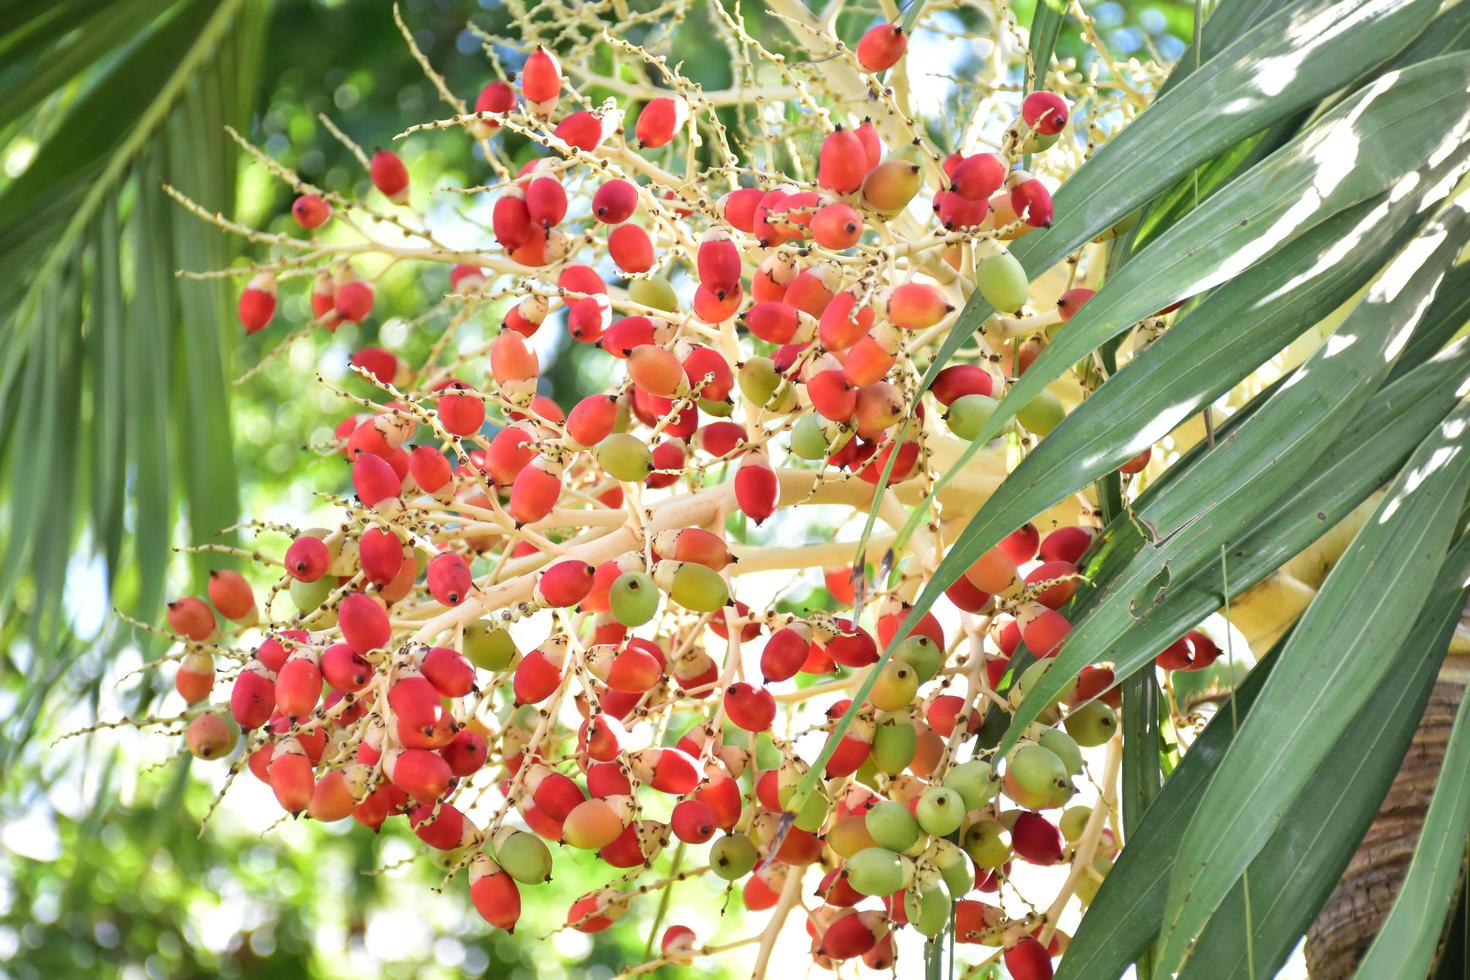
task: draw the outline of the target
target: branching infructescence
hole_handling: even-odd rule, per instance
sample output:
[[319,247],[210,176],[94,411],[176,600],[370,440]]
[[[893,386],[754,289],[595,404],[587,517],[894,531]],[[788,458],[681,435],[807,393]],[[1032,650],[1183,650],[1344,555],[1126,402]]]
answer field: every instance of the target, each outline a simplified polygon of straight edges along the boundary
[[[1051,194],[1105,133],[1133,115],[1155,75],[1117,68],[1102,82],[1064,65],[1023,101],[1006,77],[1026,56],[1003,26],[965,118],[938,121],[914,110],[905,30],[886,22],[853,39],[835,36],[837,3],[818,17],[796,2],[769,5],[783,38],[756,41],[738,10],[710,4],[708,21],[731,55],[733,86],[710,92],[686,78],[666,47],[686,2],[634,13],[610,3],[512,5],[521,34],[484,40],[492,79],[473,99],[456,95],[396,22],[449,111],[402,134],[468,129],[486,158],[489,184],[441,195],[456,205],[493,201],[493,220],[478,246],[448,248],[436,233],[403,161],[390,149],[369,155],[324,119],[367,169],[380,200],[365,204],[312,186],[231,131],[254,160],[292,187],[299,234],[260,233],[168,191],[195,215],[271,251],[254,267],[186,275],[248,275],[237,310],[247,334],[275,320],[278,284],[309,276],[312,322],[284,342],[369,319],[379,297],[354,262],[449,266],[451,292],[410,321],[416,330],[440,329],[423,364],[365,346],[351,360],[377,397],[335,392],[352,407],[329,448],[351,460],[351,488],[320,488],[342,516],[330,529],[248,526],[291,538],[282,552],[207,547],[252,561],[266,596],[233,571],[168,607],[185,713],[136,723],[186,729],[187,747],[200,758],[223,758],[247,734],[230,776],[247,766],[289,813],[374,827],[403,816],[492,924],[509,930],[555,860],[547,842],[596,851],[616,872],[567,911],[566,928],[604,930],[640,896],[708,872],[741,886],[749,910],[775,909],[766,931],[738,942],[701,946],[686,926],[669,926],[656,959],[631,974],[755,943],[760,974],[791,911],[802,908],[816,961],[892,965],[899,926],[938,936],[991,946],[1016,978],[1050,977],[1060,912],[1072,896],[1088,901],[1114,854],[1116,743],[1109,749],[1098,809],[1068,808],[1087,748],[1114,742],[1117,700],[1111,667],[1096,664],[1003,761],[975,751],[971,738],[987,710],[1022,698],[1071,628],[1059,611],[1082,580],[1076,564],[1092,539],[1090,504],[1045,513],[978,560],[898,649],[849,728],[837,731],[847,693],[865,678],[958,529],[1029,444],[1060,422],[1066,402],[1050,392],[1020,412],[1018,428],[941,486],[934,518],[895,556],[894,536],[981,427],[1009,383],[1090,296],[1101,269],[1091,248],[1052,270],[1022,269],[1006,243],[1051,220]],[[852,541],[750,543],[726,533],[737,515],[757,526],[798,505],[829,505],[864,515],[892,458],[877,514],[891,530],[866,542],[877,575],[852,575]],[[526,338],[559,329],[616,363],[613,389],[561,406],[537,388],[542,366]],[[820,567],[839,612],[783,613],[741,584],[757,573]],[[975,289],[998,311],[909,413],[923,370]],[[1073,865],[1062,891],[1034,904],[1012,887],[1012,861]],[[824,740],[839,738],[820,789],[791,821],[783,807]],[[1160,655],[1165,670],[1202,669],[1219,650],[1195,630]],[[690,849],[690,869],[642,881],[674,837]],[[503,308],[495,335],[481,346],[456,343],[456,330]],[[508,132],[546,151],[515,173],[503,151]],[[1008,659],[1022,641],[1040,660],[1005,691]],[[493,55],[504,45],[528,52],[514,76]],[[1094,382],[1084,376],[1055,387],[1071,402]],[[521,622],[541,640],[520,650],[508,628]],[[799,900],[816,877],[820,907]],[[575,90],[613,94],[598,105]]]

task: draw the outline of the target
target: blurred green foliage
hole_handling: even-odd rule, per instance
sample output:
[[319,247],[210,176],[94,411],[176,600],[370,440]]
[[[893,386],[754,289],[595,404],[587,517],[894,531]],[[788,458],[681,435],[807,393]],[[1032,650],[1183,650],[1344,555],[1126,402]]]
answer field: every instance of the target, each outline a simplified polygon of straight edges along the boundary
[[[608,879],[585,854],[558,852],[556,881],[528,893],[522,928],[513,936],[492,932],[471,909],[461,877],[439,896],[440,873],[420,859],[380,875],[374,871],[418,853],[418,844],[402,825],[375,836],[355,824],[330,828],[304,821],[261,834],[226,815],[197,834],[220,776],[207,782],[191,772],[188,758],[167,758],[140,774],[163,739],[121,738],[111,732],[48,747],[44,742],[99,715],[147,702],[151,681],[130,680],[119,697],[103,650],[89,647],[105,614],[105,589],[94,563],[71,567],[68,590],[79,655],[0,792],[0,976],[294,977],[611,976],[617,966],[643,958],[657,912],[655,902],[635,903],[620,929],[591,938],[563,931],[549,945],[541,939],[575,895]],[[403,45],[387,4],[321,0],[280,0],[272,6],[257,112],[248,138],[309,181],[350,196],[366,193],[369,181],[355,159],[318,121],[324,112],[366,151],[389,145],[406,125],[447,111]],[[350,407],[313,381],[317,369],[350,391],[369,393],[345,368],[351,350],[381,341],[413,363],[427,351],[443,321],[432,316],[412,323],[400,317],[313,335],[231,393],[241,512],[268,519],[313,511],[313,489],[345,476],[345,462],[331,454],[303,466],[302,447],[325,440]],[[507,30],[506,10],[497,0],[407,0],[401,6],[416,40],[456,93],[470,100],[490,74],[478,40],[464,28],[467,16],[492,33]],[[1088,6],[1115,51],[1177,57],[1191,28],[1192,3],[1111,2]],[[418,185],[471,186],[485,176],[470,140],[457,129],[417,135],[399,146]],[[269,232],[288,229],[291,192],[258,167],[240,166],[237,218]],[[695,12],[675,35],[686,72],[710,88],[730,83],[725,54]],[[445,290],[444,276],[396,268],[379,282],[379,309],[415,316]],[[301,321],[302,289],[282,289],[284,315],[262,334],[235,342],[228,376],[242,375]],[[564,406],[601,385],[600,369],[576,349],[555,358],[546,374],[554,396]],[[713,883],[697,880],[680,884],[674,907],[697,905],[706,921],[716,921],[728,896]],[[946,27],[961,36],[991,30],[978,16],[946,16]],[[21,677],[0,677],[0,711],[11,713],[19,701]],[[1082,57],[1087,50],[1070,20],[1057,48],[1061,57]],[[792,609],[825,603],[825,590],[798,588],[784,600]],[[749,24],[761,37],[773,33],[759,3],[745,3]],[[741,936],[738,912],[731,911],[718,934],[699,937],[715,942]],[[466,346],[487,337],[496,324],[480,322],[461,331]],[[842,21],[855,35],[875,16],[858,11]],[[262,792],[235,786],[227,810]],[[1019,24],[1029,23],[1032,0],[1012,5]],[[959,50],[953,74],[962,78],[970,53]],[[189,133],[190,140],[225,139],[221,133]],[[523,161],[532,150],[517,146],[511,156]]]

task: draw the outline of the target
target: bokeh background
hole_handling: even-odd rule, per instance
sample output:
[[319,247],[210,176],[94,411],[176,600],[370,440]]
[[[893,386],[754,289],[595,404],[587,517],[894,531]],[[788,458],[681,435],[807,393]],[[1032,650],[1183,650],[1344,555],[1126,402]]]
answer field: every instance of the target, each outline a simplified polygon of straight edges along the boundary
[[[232,384],[304,318],[298,289],[266,333],[240,338],[227,287],[172,279],[173,270],[221,267],[238,260],[239,245],[184,214],[159,191],[164,178],[253,227],[286,229],[291,195],[223,134],[224,122],[312,182],[352,196],[368,189],[365,172],[317,119],[323,112],[369,151],[443,110],[380,0],[287,0],[226,4],[128,0],[112,4],[49,2],[0,4],[0,267],[8,269],[0,296],[0,812],[0,977],[612,976],[615,966],[644,959],[657,903],[638,903],[619,928],[592,938],[568,930],[541,938],[589,879],[566,853],[514,936],[488,930],[457,885],[438,895],[439,873],[417,853],[405,827],[374,836],[356,825],[274,824],[267,790],[245,775],[202,837],[198,831],[222,775],[190,764],[173,740],[118,727],[57,743],[58,736],[103,720],[178,709],[165,680],[133,672],[161,649],[112,613],[115,607],[156,623],[163,598],[195,590],[214,560],[171,557],[168,546],[207,539],[241,513],[310,527],[320,507],[313,490],[345,480],[344,461],[303,449],[326,438],[346,409],[312,380],[317,369],[351,390],[350,350],[379,341],[412,361],[434,341],[434,321],[409,323],[447,283],[403,268],[379,283],[379,317],[333,336],[319,331],[240,385]],[[508,34],[508,14],[498,0],[408,0],[401,10],[419,45],[456,91],[469,98],[490,76],[480,40],[466,23]],[[955,5],[909,56],[918,103],[958,112],[966,79],[998,28],[991,3]],[[1133,0],[1086,5],[1114,57],[1171,60],[1184,50],[1194,4]],[[462,132],[423,133],[400,143],[416,187],[477,185],[487,170]],[[680,918],[712,942],[743,935],[738,902],[706,882],[679,885]],[[699,0],[674,36],[675,61],[708,89],[729,84],[725,55],[705,23]],[[545,330],[537,338],[550,394],[566,405],[602,384],[598,369]],[[474,200],[450,195],[429,217],[445,236],[479,240]],[[823,604],[819,573],[772,585],[793,608]],[[778,48],[780,32],[757,3],[742,4],[751,31]],[[218,29],[217,48],[191,63],[170,59],[200,32]],[[877,6],[852,3],[844,20],[854,39],[877,17]],[[1067,32],[1057,51],[1087,66],[1092,49]],[[835,529],[807,521],[779,532],[819,541]],[[1017,24],[1030,23],[1032,2],[1010,5]],[[467,344],[496,325],[486,321],[461,332]],[[522,56],[507,48],[496,53],[513,70]]]

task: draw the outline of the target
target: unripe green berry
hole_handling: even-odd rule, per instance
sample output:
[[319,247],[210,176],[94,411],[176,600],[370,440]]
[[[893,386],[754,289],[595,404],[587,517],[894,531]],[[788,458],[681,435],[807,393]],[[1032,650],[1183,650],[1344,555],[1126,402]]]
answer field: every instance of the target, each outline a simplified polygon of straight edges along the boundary
[[1018,411],[1016,417],[1020,424],[1029,431],[1039,436],[1045,436],[1055,429],[1065,417],[1066,411],[1060,400],[1049,391],[1042,391]]
[[915,698],[919,684],[918,674],[913,666],[895,658],[886,665],[876,680],[868,698],[875,707],[883,711],[897,711],[911,704]]
[[1101,701],[1093,701],[1076,708],[1067,715],[1064,721],[1066,730],[1076,743],[1084,747],[1093,747],[1102,745],[1109,741],[1117,731],[1117,717],[1112,707]]
[[730,834],[715,841],[710,850],[710,866],[717,876],[728,881],[737,880],[751,871],[759,857],[756,847],[748,837],[742,834]]
[[651,620],[657,611],[659,603],[659,592],[653,577],[643,572],[629,571],[622,574],[614,581],[609,591],[610,611],[619,622],[630,629],[635,628]]
[[888,718],[879,722],[876,729],[870,759],[878,771],[891,775],[899,774],[911,763],[917,751],[917,730],[907,715]]
[[994,797],[998,788],[998,782],[992,778],[991,766],[985,760],[972,759],[951,768],[942,781],[942,785],[959,793],[964,802],[967,811],[978,809]]
[[947,408],[944,418],[952,433],[965,441],[973,441],[994,413],[999,403],[993,398],[980,394],[967,394],[955,399]]
[[920,798],[915,811],[919,825],[928,833],[942,837],[952,833],[959,828],[964,818],[966,810],[964,800],[956,791],[940,786],[927,789]]
[[1061,759],[1048,749],[1036,743],[1023,743],[1011,751],[1007,761],[1007,771],[1016,784],[1027,792],[1051,796],[1059,787],[1068,784],[1068,773]]
[[860,894],[872,896],[890,895],[904,886],[905,873],[902,861],[898,854],[882,847],[871,847],[858,852],[848,859],[845,866],[849,885]]
[[632,434],[615,432],[604,438],[596,447],[595,452],[598,462],[608,474],[623,482],[642,482],[654,468],[651,451],[644,442]]
[[828,446],[821,418],[815,414],[806,414],[798,417],[792,429],[790,446],[793,454],[802,459],[811,460],[824,460],[828,453]]
[[1011,852],[1008,832],[1005,826],[997,820],[983,819],[968,827],[962,837],[962,847],[978,867],[990,870],[1001,868],[1010,858]]
[[1078,805],[1068,808],[1063,814],[1059,822],[1059,828],[1064,838],[1069,842],[1076,842],[1081,836],[1086,824],[1092,813],[1091,807]]
[[678,297],[671,283],[662,277],[633,278],[628,285],[628,298],[634,303],[662,311],[673,312],[679,309]]
[[1026,303],[1029,297],[1029,281],[1024,268],[1008,251],[1000,251],[979,259],[975,268],[976,284],[986,302],[998,311],[1010,313],[1020,310]]
[[466,626],[463,635],[463,653],[477,667],[490,671],[507,670],[519,662],[519,654],[509,632],[487,620],[479,620]]
[[1077,775],[1082,771],[1084,760],[1078,743],[1063,730],[1053,727],[1048,727],[1042,731],[1037,740],[1040,745],[1054,753],[1061,761],[1069,775]]
[[886,799],[870,809],[865,818],[866,826],[875,843],[884,848],[899,853],[908,851],[920,838],[921,830],[918,822],[905,805]]
[[528,884],[540,884],[550,879],[553,863],[551,854],[545,843],[536,835],[517,830],[501,837],[494,853],[496,861],[506,873],[518,881]]
[[926,682],[935,676],[943,663],[944,653],[928,636],[912,635],[903,640],[894,651],[894,659],[907,663],[915,668],[920,683]]
[[916,885],[907,890],[904,897],[904,910],[909,923],[921,934],[932,939],[943,932],[949,921],[951,900],[942,880],[936,876],[926,885]]
[[675,603],[694,612],[714,612],[725,606],[729,600],[728,586],[719,573],[704,565],[692,562],[666,561],[659,562],[655,569],[654,576],[657,585],[666,592]]

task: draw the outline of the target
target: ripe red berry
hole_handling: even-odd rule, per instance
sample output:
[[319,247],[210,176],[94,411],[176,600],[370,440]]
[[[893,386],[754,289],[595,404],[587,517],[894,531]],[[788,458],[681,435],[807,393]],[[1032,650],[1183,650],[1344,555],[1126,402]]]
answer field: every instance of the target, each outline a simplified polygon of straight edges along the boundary
[[1067,103],[1061,96],[1049,91],[1037,91],[1026,96],[1021,105],[1021,113],[1023,121],[1040,133],[1048,136],[1060,133],[1067,123],[1069,114]]
[[313,194],[303,194],[295,199],[291,209],[293,217],[302,228],[309,229],[317,228],[326,222],[331,215],[331,208],[320,196]]
[[211,638],[215,632],[216,624],[214,613],[201,599],[194,597],[183,597],[168,604],[166,614],[171,628],[178,634],[196,642],[202,642]]
[[257,332],[269,324],[276,312],[276,286],[274,276],[266,271],[253,276],[240,296],[237,308],[238,318],[247,335]]
[[451,607],[459,605],[473,588],[473,581],[469,567],[465,560],[457,554],[446,552],[437,556],[429,562],[427,570],[427,582],[430,593],[440,604]]
[[645,230],[636,224],[626,222],[613,228],[608,237],[608,253],[619,269],[626,273],[636,274],[646,272],[653,267],[654,253],[652,241]]
[[220,614],[233,621],[240,622],[253,619],[255,604],[253,592],[248,582],[240,573],[233,570],[226,569],[211,571],[208,586],[208,592],[210,600]]
[[438,400],[437,409],[440,422],[452,435],[467,436],[478,433],[485,420],[485,403],[471,387],[455,379],[445,386]]
[[593,213],[597,220],[608,225],[617,225],[627,220],[636,210],[638,202],[637,186],[627,180],[613,179],[602,184],[594,194],[592,202]]
[[533,112],[548,117],[554,109],[559,97],[562,81],[561,69],[557,57],[541,45],[530,55],[521,73],[522,91]]
[[837,129],[825,137],[819,151],[818,166],[818,183],[822,187],[840,194],[852,193],[860,188],[869,169],[866,151],[860,138],[851,130]]
[[734,480],[734,491],[737,503],[743,513],[758,525],[762,523],[774,513],[779,503],[780,489],[779,479],[770,465],[768,458],[762,453],[751,453],[743,458]]
[[674,139],[685,124],[689,116],[689,108],[686,100],[679,96],[655,97],[645,105],[639,114],[636,125],[636,138],[642,148],[656,148],[666,145]]
[[896,64],[904,55],[907,47],[907,39],[901,25],[881,24],[873,27],[864,33],[856,48],[856,55],[859,62],[865,70],[876,73],[884,71]]
[[401,158],[395,153],[385,150],[378,150],[370,160],[370,174],[374,185],[382,194],[395,204],[404,204],[408,201],[410,179],[408,171]]
[[733,724],[747,731],[754,732],[769,731],[776,714],[776,705],[773,695],[763,688],[758,688],[744,682],[736,682],[725,691],[724,706],[726,715]]
[[391,628],[386,610],[380,602],[360,592],[353,592],[346,595],[341,602],[338,613],[339,625],[345,642],[357,653],[365,654],[373,650],[387,647],[391,634]]

